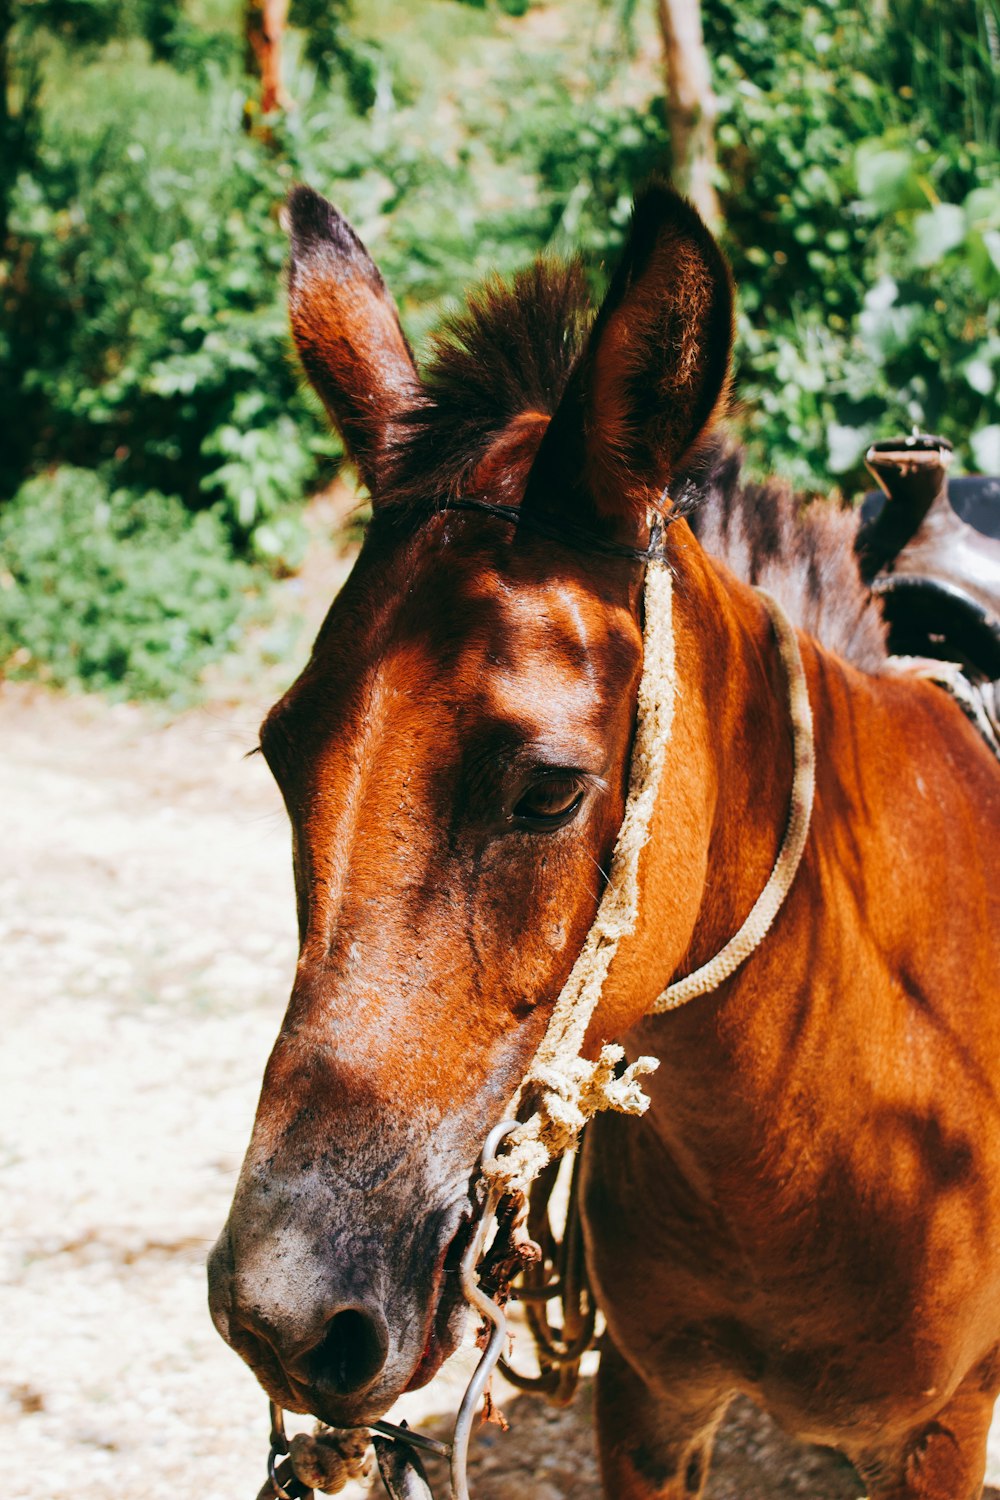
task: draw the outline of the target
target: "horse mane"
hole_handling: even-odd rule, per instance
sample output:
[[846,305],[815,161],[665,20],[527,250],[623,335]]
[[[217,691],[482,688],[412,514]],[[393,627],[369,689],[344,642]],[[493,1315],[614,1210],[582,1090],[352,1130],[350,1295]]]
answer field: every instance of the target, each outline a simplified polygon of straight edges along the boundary
[[685,510],[693,532],[708,553],[723,562],[743,581],[766,588],[782,605],[795,625],[862,670],[876,673],[889,654],[879,605],[860,575],[854,547],[861,516],[831,500],[819,499],[804,505],[787,484],[774,478],[758,484],[743,475],[743,454],[737,446],[720,438],[676,487],[675,499]]
[[[426,508],[429,495],[439,502],[461,496],[474,469],[495,439],[525,412],[553,415],[584,346],[593,316],[585,274],[580,261],[556,262],[542,258],[506,281],[494,276],[470,296],[466,309],[449,317],[433,339],[430,363],[422,374],[425,399],[406,419],[394,444],[388,488],[391,506]],[[722,437],[703,450],[696,465],[672,487],[675,502],[708,552],[722,561],[742,580],[768,588],[796,624],[864,671],[877,671],[887,654],[880,609],[860,577],[854,553],[858,516],[822,499],[802,506],[788,486],[774,479],[759,484],[744,477],[741,449]],[[492,493],[497,502],[513,497]]]

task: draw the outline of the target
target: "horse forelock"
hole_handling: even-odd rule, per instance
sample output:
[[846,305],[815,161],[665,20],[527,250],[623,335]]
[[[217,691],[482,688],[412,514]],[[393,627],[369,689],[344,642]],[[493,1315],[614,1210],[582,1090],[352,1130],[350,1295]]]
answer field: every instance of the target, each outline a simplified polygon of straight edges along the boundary
[[[433,338],[431,362],[422,373],[423,400],[409,411],[394,433],[382,503],[386,510],[412,517],[465,494],[483,495],[500,504],[519,505],[542,438],[584,353],[594,314],[581,261],[562,263],[541,258],[506,281],[493,276],[471,295],[465,309],[451,316]],[[796,624],[855,665],[876,672],[888,654],[880,611],[859,573],[854,548],[859,521],[857,514],[831,501],[801,502],[788,485],[772,479],[760,483],[744,475],[742,450],[719,430],[670,488],[674,507],[692,517],[692,527],[702,544],[744,580],[770,588]]]
[[431,362],[421,374],[425,399],[411,410],[395,436],[385,496],[391,505],[406,508],[427,506],[428,500],[454,497],[474,483],[487,487],[495,500],[519,500],[541,435],[559,404],[582,350],[592,318],[588,290],[581,264],[538,259],[507,282],[494,276],[470,296],[466,309],[447,319],[433,340]]

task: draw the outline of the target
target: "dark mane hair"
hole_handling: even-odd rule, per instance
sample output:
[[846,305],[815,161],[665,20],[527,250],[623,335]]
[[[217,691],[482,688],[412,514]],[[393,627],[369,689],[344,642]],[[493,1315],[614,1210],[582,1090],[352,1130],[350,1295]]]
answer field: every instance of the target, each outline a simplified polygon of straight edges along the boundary
[[[431,362],[422,375],[426,399],[409,417],[393,453],[389,490],[392,506],[421,508],[461,497],[471,474],[493,441],[524,412],[553,415],[582,349],[593,317],[585,276],[578,260],[565,265],[541,259],[506,282],[494,277],[470,296],[467,309],[449,318],[433,341]],[[706,550],[727,564],[740,579],[766,587],[782,604],[796,624],[862,670],[875,671],[886,658],[885,633],[877,603],[861,579],[853,550],[859,520],[854,513],[824,500],[802,506],[788,486],[774,479],[761,484],[743,478],[741,450],[722,438],[703,452],[696,467],[670,487],[675,501]],[[489,497],[498,502],[517,501],[523,476],[514,474],[507,494],[502,476]]]
[[437,499],[455,498],[463,492],[469,476],[494,439],[517,417],[529,411],[553,415],[584,344],[593,317],[586,279],[580,261],[566,263],[539,259],[506,282],[495,276],[471,294],[465,309],[447,319],[433,338],[430,365],[421,373],[427,401],[412,412],[394,452],[388,487],[394,504],[427,504],[429,482]]
[[804,505],[787,484],[774,478],[759,484],[742,476],[743,452],[723,440],[699,463],[698,470],[681,479],[676,488],[677,501],[689,506],[688,523],[707,552],[725,563],[740,579],[767,589],[781,603],[794,623],[846,660],[866,671],[876,672],[887,657],[885,629],[877,601],[861,578],[854,548],[861,516],[833,501],[820,499]]

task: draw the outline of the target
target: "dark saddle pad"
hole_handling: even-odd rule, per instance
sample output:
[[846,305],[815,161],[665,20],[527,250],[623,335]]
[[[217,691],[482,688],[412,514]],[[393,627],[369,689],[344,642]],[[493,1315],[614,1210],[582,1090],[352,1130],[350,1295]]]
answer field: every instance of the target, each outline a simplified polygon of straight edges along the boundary
[[951,450],[946,440],[922,435],[876,444],[868,453],[868,464],[883,488],[864,497],[858,549],[862,572],[880,599],[889,634],[889,648],[895,655],[931,657],[960,663],[974,682],[1000,680],[1000,479],[989,477],[947,479]]

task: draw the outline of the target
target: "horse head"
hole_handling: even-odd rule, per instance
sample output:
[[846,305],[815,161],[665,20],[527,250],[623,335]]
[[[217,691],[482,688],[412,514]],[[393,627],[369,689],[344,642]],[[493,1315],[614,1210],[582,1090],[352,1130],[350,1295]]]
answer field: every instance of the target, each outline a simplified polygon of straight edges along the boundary
[[[260,745],[282,791],[291,823],[301,949],[289,1006],[267,1067],[253,1132],[227,1224],[210,1259],[211,1308],[218,1328],[281,1405],[341,1425],[375,1420],[402,1391],[426,1382],[455,1345],[463,1318],[457,1266],[472,1226],[470,1183],[484,1139],[518,1087],[593,920],[624,808],[642,652],[642,583],[651,527],[668,514],[667,485],[706,431],[726,389],[733,317],[729,276],[714,242],[689,206],[656,187],[639,202],[621,263],[597,316],[590,320],[580,270],[537,265],[506,288],[491,284],[441,336],[431,368],[419,374],[380,274],[348,224],[318,195],[300,188],[292,196],[291,322],[304,368],[339,429],[372,497],[372,520],[351,576],[332,606],[303,673],[263,721]],[[679,882],[675,939],[663,913],[665,946],[682,953],[701,885],[692,873],[690,893]],[[629,1024],[630,1016],[596,1021],[595,1045]]]

